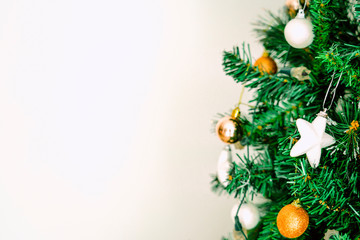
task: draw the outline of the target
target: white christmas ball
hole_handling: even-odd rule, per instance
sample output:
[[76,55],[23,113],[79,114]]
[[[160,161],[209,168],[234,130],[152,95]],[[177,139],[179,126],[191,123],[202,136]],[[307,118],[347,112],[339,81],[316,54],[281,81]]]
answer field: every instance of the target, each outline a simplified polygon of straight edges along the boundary
[[289,44],[290,45],[295,48],[304,48],[308,46],[312,43],[314,37],[312,24],[310,20],[301,17],[297,17],[288,22],[284,30],[285,39]]
[[[248,203],[243,203],[241,206],[238,214],[239,220],[242,225],[245,229],[252,229],[257,226],[260,220],[260,214],[258,209],[255,205]],[[234,220],[239,204],[235,204],[231,211],[231,216],[234,223],[236,221]]]
[[219,157],[217,168],[217,176],[220,183],[225,187],[227,187],[229,183],[229,171],[231,170],[232,164],[232,156],[231,149],[229,145],[226,145],[222,151]]

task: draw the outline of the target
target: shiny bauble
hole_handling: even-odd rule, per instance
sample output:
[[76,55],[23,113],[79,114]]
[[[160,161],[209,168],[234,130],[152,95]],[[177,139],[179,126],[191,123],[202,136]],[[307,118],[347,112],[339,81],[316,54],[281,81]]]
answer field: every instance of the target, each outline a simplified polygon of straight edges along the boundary
[[[301,0],[301,5],[299,4],[299,0],[286,0],[286,2],[285,4],[289,11],[291,15],[296,15],[296,13],[300,8],[304,7],[305,1],[306,0]],[[309,7],[310,3],[310,0],[307,0],[306,3],[307,3],[305,8]]]
[[220,183],[225,187],[227,187],[229,183],[229,172],[231,168],[232,164],[232,156],[231,149],[229,145],[226,145],[220,154],[217,167],[217,176]]
[[276,62],[270,57],[265,55],[255,61],[254,66],[257,67],[258,67],[259,71],[263,73],[264,72],[271,75],[275,74],[277,71],[277,66]]
[[293,47],[299,49],[308,47],[312,42],[314,37],[313,30],[313,26],[310,20],[306,19],[303,10],[299,10],[299,12],[295,18],[288,22],[286,26],[285,25],[284,33],[286,41]]
[[278,214],[277,219],[277,225],[278,229],[282,236],[286,237],[287,238],[296,238],[302,235],[306,230],[309,224],[309,217],[307,212],[300,206],[296,204],[292,203],[287,205],[282,208]]
[[[248,230],[255,228],[258,224],[260,220],[260,213],[257,207],[254,205],[250,203],[243,203],[240,208],[238,215],[240,223],[241,223],[242,227]],[[231,216],[234,221],[239,204],[235,204],[231,211]]]
[[243,132],[240,121],[230,116],[227,116],[221,119],[220,119],[216,126],[216,133],[220,140],[228,144],[232,144],[239,141],[241,138],[243,134]]

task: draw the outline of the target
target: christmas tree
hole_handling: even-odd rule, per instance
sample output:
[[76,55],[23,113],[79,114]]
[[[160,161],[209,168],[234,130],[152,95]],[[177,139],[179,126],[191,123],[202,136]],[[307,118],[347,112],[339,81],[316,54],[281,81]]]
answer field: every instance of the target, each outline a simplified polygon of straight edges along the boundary
[[[360,64],[359,5],[356,1],[340,0],[287,0],[283,10],[279,15],[269,13],[255,24],[255,30],[266,51],[263,56],[254,61],[248,45],[235,46],[231,51],[225,51],[223,57],[224,72],[236,82],[247,88],[256,90],[250,105],[249,115],[244,117],[237,106],[231,113],[220,114],[215,129],[218,136],[226,145],[219,159],[217,172],[212,182],[214,190],[231,195],[240,201],[231,212],[234,218],[234,230],[229,239],[360,239],[360,151],[359,147],[360,121]],[[241,148],[243,153],[233,159],[231,150]]]

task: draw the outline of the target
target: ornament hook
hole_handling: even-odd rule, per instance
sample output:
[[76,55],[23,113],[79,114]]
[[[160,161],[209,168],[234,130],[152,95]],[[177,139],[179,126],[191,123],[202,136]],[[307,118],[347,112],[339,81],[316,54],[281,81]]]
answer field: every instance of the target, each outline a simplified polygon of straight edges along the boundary
[[332,73],[332,78],[328,88],[323,102],[323,108],[325,113],[328,109],[330,109],[334,101],[335,96],[337,88],[338,88],[343,72],[343,71],[341,72],[338,80],[334,89],[331,91],[332,97],[330,104],[328,108],[325,108],[325,104],[332,85],[333,81],[335,77],[336,72],[335,69],[333,75]]
[[303,9],[299,9],[298,14],[297,12],[296,18],[305,18],[305,13]]

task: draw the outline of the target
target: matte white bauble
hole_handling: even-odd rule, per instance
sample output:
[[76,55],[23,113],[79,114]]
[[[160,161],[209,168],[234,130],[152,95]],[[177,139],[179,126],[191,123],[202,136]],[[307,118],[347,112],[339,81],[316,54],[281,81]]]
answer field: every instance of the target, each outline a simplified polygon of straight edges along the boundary
[[232,164],[232,156],[231,149],[229,145],[226,145],[222,151],[219,157],[217,168],[217,176],[220,183],[225,187],[227,187],[229,183],[229,172],[231,168]]
[[[260,220],[260,214],[258,209],[255,205],[248,203],[243,203],[241,206],[238,214],[239,220],[242,225],[245,229],[251,229],[255,228],[258,224]],[[237,204],[232,208],[231,212],[231,216],[234,222],[236,221],[234,220],[239,204]]]
[[306,19],[303,10],[299,10],[299,12],[295,18],[288,22],[284,30],[285,39],[292,47],[301,49],[302,48],[308,47],[312,42],[314,37],[313,30],[313,26],[310,20]]

